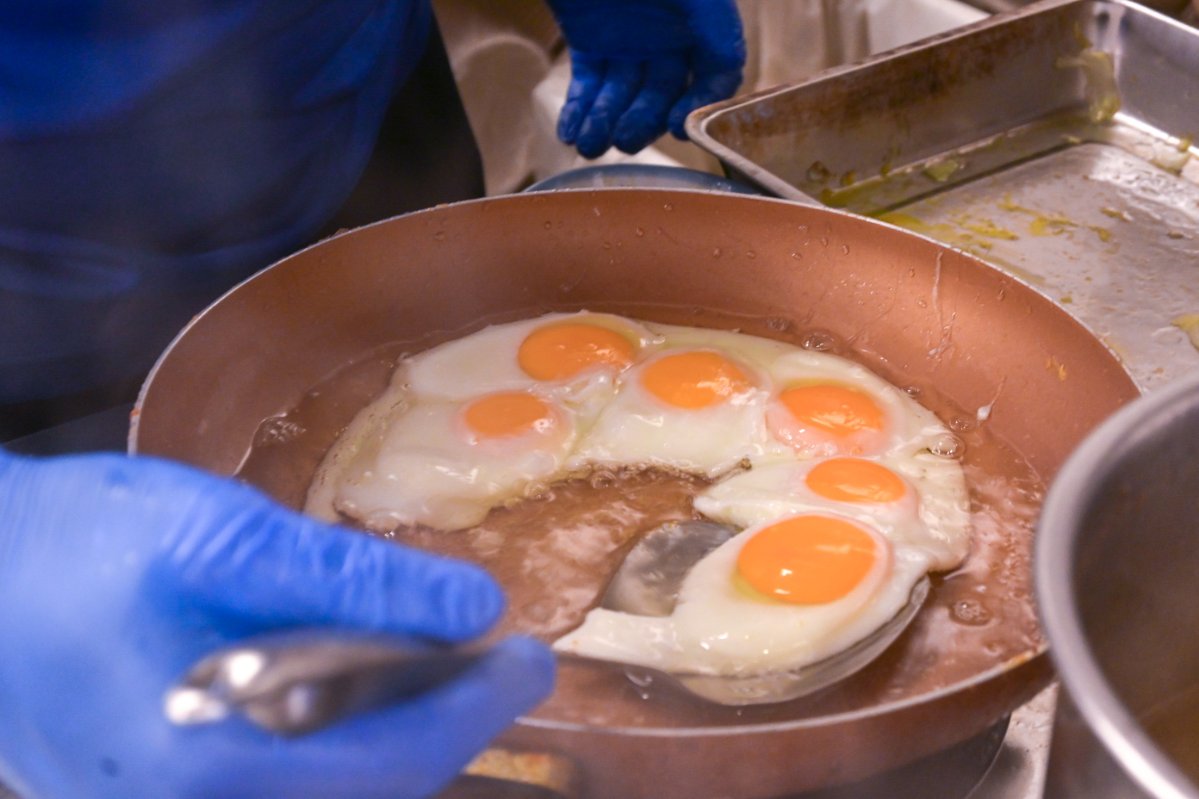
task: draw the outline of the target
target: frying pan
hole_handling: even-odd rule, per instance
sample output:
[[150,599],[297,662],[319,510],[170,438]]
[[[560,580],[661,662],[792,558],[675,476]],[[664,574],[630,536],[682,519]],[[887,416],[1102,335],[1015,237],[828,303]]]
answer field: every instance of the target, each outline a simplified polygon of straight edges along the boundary
[[[559,310],[588,308],[666,322],[723,327],[795,342],[831,341],[890,380],[911,389],[959,431],[982,474],[1028,469],[1047,482],[1081,437],[1138,391],[1116,358],[1079,324],[1027,285],[959,252],[907,232],[848,214],[764,198],[653,189],[601,189],[492,198],[422,211],[337,235],[285,259],[230,291],[180,333],[149,376],[134,413],[130,450],[174,458],[229,476],[243,468],[250,448],[287,438],[289,411],[313,399],[347,367],[399,341],[416,350],[489,324]],[[568,761],[577,767],[583,792],[596,797],[770,797],[846,783],[919,758],[981,733],[1043,688],[1052,677],[1044,642],[1035,626],[1028,562],[1032,521],[1006,527],[1002,511],[988,548],[1002,554],[970,574],[936,580],[930,607],[890,652],[851,681],[810,699],[759,708],[716,708],[637,685],[616,670],[564,665],[554,698],[501,737],[507,750]],[[286,458],[267,458],[265,489],[296,506],[331,436],[384,385],[385,374],[344,395],[325,415],[329,434]],[[1039,495],[1026,486],[1013,496],[1035,505]],[[971,603],[991,611],[972,617],[957,611]],[[1011,627],[1034,625],[1013,638]]]

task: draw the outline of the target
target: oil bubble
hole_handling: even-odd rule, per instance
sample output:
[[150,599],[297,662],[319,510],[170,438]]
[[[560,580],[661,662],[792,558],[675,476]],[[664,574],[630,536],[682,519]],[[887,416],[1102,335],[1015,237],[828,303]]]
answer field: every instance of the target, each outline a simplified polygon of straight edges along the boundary
[[803,349],[820,352],[830,351],[835,347],[836,339],[834,335],[826,331],[817,330],[807,332],[800,341],[800,345]]
[[649,700],[653,693],[652,689],[654,678],[652,674],[639,670],[625,668],[625,674],[639,697],[643,700]]
[[940,436],[931,443],[929,447],[929,451],[936,456],[949,459],[958,460],[964,456],[965,450],[965,444],[961,439],[954,435],[947,433]]
[[827,182],[832,176],[831,170],[820,161],[814,161],[808,168],[806,172],[806,176],[809,181],[820,183]]
[[638,670],[632,669],[626,669],[625,673],[627,677],[633,684],[643,688],[652,685],[654,678],[652,674]]
[[977,421],[974,419],[966,417],[956,417],[950,420],[950,428],[956,432],[967,432],[975,428]]
[[618,476],[613,470],[601,468],[591,473],[587,479],[590,486],[595,489],[610,488],[617,484]]
[[982,602],[976,599],[964,599],[954,603],[950,610],[950,614],[954,621],[969,626],[982,626],[988,624],[992,618],[992,613]]
[[625,464],[618,468],[615,473],[618,479],[622,481],[630,480],[638,476],[646,467],[636,464]]
[[265,420],[260,426],[253,440],[254,446],[263,447],[284,444],[297,438],[307,431],[303,426],[282,416],[276,416]]
[[534,482],[525,487],[523,494],[524,498],[528,500],[550,502],[555,498],[556,494],[552,487],[548,484],[539,482]]

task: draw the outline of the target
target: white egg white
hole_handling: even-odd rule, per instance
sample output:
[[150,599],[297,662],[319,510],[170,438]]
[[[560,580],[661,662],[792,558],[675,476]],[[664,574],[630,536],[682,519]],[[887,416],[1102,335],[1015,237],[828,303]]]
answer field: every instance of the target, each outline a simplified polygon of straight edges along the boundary
[[668,617],[640,616],[598,608],[589,612],[581,626],[554,642],[553,648],[562,653],[643,666],[680,674],[751,676],[796,669],[824,659],[856,643],[893,617],[908,601],[913,586],[928,569],[929,561],[924,552],[904,545],[887,547],[891,555],[882,561],[877,572],[844,597],[833,602],[809,605],[785,603],[746,591],[734,578],[737,556],[759,527],[740,533],[699,561],[686,577],[676,607]]
[[[699,562],[686,578],[676,609],[667,617],[645,617],[601,609],[590,611],[582,625],[553,644],[558,651],[689,674],[742,675],[774,674],[823,660],[866,636],[903,608],[914,585],[926,571],[954,569],[969,551],[969,503],[961,464],[931,453],[950,433],[934,414],[868,369],[835,355],[804,350],[776,341],[722,331],[638,322],[617,316],[580,312],[493,326],[403,360],[386,392],[359,414],[326,456],[310,489],[306,511],[331,521],[346,515],[377,531],[418,523],[450,531],[478,524],[492,508],[523,496],[533,488],[600,466],[653,466],[721,480],[695,498],[697,511],[743,531]],[[733,579],[738,553],[758,528],[801,512],[845,517],[873,531],[887,555],[872,576],[843,599],[820,605],[787,604],[754,593]],[[910,489],[899,501],[874,505],[833,501],[808,490],[803,478],[822,458],[844,454],[827,436],[786,440],[778,434],[779,392],[789,385],[828,381],[867,393],[883,411],[886,428],[871,441],[872,451],[851,453],[889,467]],[[600,366],[564,381],[536,381],[517,362],[521,342],[542,325],[585,320],[618,331],[636,344],[638,359],[626,370]],[[667,405],[640,384],[640,375],[655,358],[689,350],[717,351],[741,366],[754,387],[722,404],[692,411]],[[556,407],[553,434],[528,434],[476,443],[462,433],[461,412],[474,398],[501,391],[531,391]]]
[[480,523],[492,508],[524,495],[531,487],[546,484],[563,474],[566,458],[578,436],[576,415],[563,405],[554,406],[553,429],[477,442],[464,427],[461,417],[467,401],[428,400],[409,396],[406,401],[395,402],[393,396],[371,408],[325,459],[324,472],[310,491],[306,510],[324,518],[343,514],[361,521],[369,530],[390,531],[401,525],[424,524],[449,531]]
[[805,478],[822,460],[767,464],[733,475],[707,488],[695,498],[694,508],[709,518],[737,528],[754,527],[786,516],[808,512],[827,512],[876,527],[894,544],[915,547],[925,552],[932,570],[941,571],[953,569],[963,561],[969,550],[969,499],[962,467],[957,461],[924,452],[910,454],[899,452],[889,456],[870,459],[888,468],[904,480],[906,488],[904,496],[893,502],[880,503],[839,501],[819,495],[806,486]]
[[722,403],[699,409],[678,408],[662,402],[640,384],[639,377],[646,364],[640,364],[625,373],[617,394],[588,429],[571,459],[573,465],[580,468],[590,465],[615,466],[626,465],[653,466],[712,477],[726,473],[737,467],[744,458],[759,454],[768,443],[763,413],[769,392],[761,387],[755,387]]
[[[870,396],[884,413],[886,429],[877,438],[877,445],[860,452],[843,451],[841,443],[817,431],[793,432],[794,440],[790,442],[794,455],[803,458],[843,455],[867,455],[915,453],[926,449],[949,432],[935,415],[901,390],[861,365],[836,355],[791,348],[788,352],[772,361],[766,370],[779,393],[792,385],[824,382],[850,387]],[[791,415],[774,397],[768,412],[769,426],[774,430]],[[776,434],[776,440],[784,440]]]
[[[648,323],[644,325],[660,342],[650,356],[618,377],[618,392],[587,431],[571,459],[574,466],[632,464],[654,466],[710,477],[726,474],[746,460],[788,457],[790,450],[772,438],[766,430],[765,409],[773,389],[765,367],[795,348],[778,341],[724,331]],[[664,403],[643,387],[639,377],[656,358],[689,351],[706,351],[721,354],[739,366],[755,386],[725,403],[698,409],[679,408]]]
[[[567,464],[561,446],[571,447],[615,394],[617,369],[601,366],[563,381],[539,381],[528,376],[519,366],[518,351],[525,338],[540,327],[561,322],[588,322],[622,333],[641,351],[651,351],[660,339],[638,323],[618,316],[581,312],[548,314],[539,318],[492,326],[404,359],[398,366],[385,392],[356,416],[324,458],[309,489],[305,511],[319,518],[335,522],[344,514],[375,530],[390,530],[401,524],[421,523],[449,531],[479,523],[490,509],[522,495],[526,490],[565,476],[573,468]],[[522,441],[509,442],[500,454],[465,446],[455,437],[449,420],[453,406],[492,392],[531,390],[562,407],[569,418],[570,438],[552,445],[550,451],[521,451]]]
[[607,328],[623,335],[633,343],[638,352],[648,352],[656,346],[657,338],[645,326],[631,320],[609,314],[581,312],[548,314],[532,319],[490,326],[465,337],[453,340],[407,359],[407,389],[415,395],[427,398],[464,399],[489,393],[534,387],[571,405],[605,403],[611,398],[616,369],[602,365],[570,379],[559,381],[540,381],[529,376],[519,365],[518,355],[522,342],[537,329],[557,323],[583,322]]

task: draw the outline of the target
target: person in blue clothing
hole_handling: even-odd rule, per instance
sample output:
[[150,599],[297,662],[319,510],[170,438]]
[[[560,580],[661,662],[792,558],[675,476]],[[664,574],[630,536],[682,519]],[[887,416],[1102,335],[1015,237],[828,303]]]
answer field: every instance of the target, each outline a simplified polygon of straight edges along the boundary
[[[417,797],[437,792],[493,736],[549,693],[553,661],[543,644],[519,636],[500,643],[480,665],[428,695],[296,739],[278,739],[235,719],[200,728],[173,728],[162,716],[163,693],[200,655],[246,635],[302,625],[378,631],[441,641],[464,641],[484,634],[502,612],[504,598],[493,579],[473,566],[420,553],[294,514],[249,488],[170,462],[111,454],[33,459],[0,451],[0,779],[28,799],[68,797]],[[0,3],[0,406],[15,406],[137,376],[187,316],[236,281],[322,234],[360,178],[392,99],[424,51],[433,26],[428,0],[42,0]],[[591,157],[613,146],[635,152],[669,129],[680,136],[687,111],[735,91],[745,54],[733,0],[548,0],[572,51],[573,80],[561,114],[559,137]]]

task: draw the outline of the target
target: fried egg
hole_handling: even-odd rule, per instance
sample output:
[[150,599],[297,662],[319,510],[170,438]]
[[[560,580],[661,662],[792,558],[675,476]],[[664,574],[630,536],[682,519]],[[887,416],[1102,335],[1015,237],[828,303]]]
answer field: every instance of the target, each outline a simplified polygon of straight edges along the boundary
[[969,503],[961,463],[939,455],[951,434],[935,415],[867,368],[840,357],[740,333],[640,322],[608,314],[579,312],[495,325],[402,360],[386,392],[356,417],[326,456],[310,489],[306,511],[331,520],[349,517],[379,532],[417,523],[451,532],[480,523],[493,508],[536,493],[554,481],[608,467],[660,468],[716,480],[694,498],[694,510],[740,532],[696,563],[683,582],[678,602],[668,616],[642,616],[596,607],[579,627],[553,643],[562,652],[694,675],[752,676],[781,674],[827,658],[867,636],[901,610],[924,573],[957,567],[969,550]]
[[920,549],[894,543],[873,526],[837,516],[805,513],[774,519],[741,532],[699,561],[684,580],[677,604],[669,616],[641,616],[599,608],[589,611],[582,625],[552,644],[558,652],[654,668],[674,673],[744,677],[792,670],[823,660],[856,643],[893,617],[908,601],[913,587],[930,566],[928,556]]
[[620,465],[627,464],[655,466],[708,477],[723,475],[748,460],[785,456],[788,450],[770,437],[766,425],[766,407],[773,390],[766,368],[794,348],[779,342],[730,332],[645,323],[660,343],[650,356],[621,375],[619,392],[584,436],[572,460],[576,464]]
[[394,397],[366,417],[354,443],[341,452],[339,474],[331,492],[324,481],[309,497],[310,511],[316,505],[356,519],[372,530],[389,531],[400,525],[423,524],[451,531],[480,523],[492,508],[523,495],[559,476],[577,436],[576,414],[564,404],[529,390],[502,390],[467,399],[447,400],[416,397],[394,404]]
[[[384,394],[357,415],[323,460],[308,492],[305,511],[331,522],[348,515],[374,530],[390,530],[402,524],[420,523],[449,531],[479,523],[491,507],[500,506],[568,473],[564,454],[616,392],[616,376],[654,346],[657,340],[643,325],[617,316],[584,312],[552,315],[489,327],[402,360]],[[493,443],[467,434],[459,418],[468,402],[512,393],[531,392],[555,409],[543,427],[570,435],[528,434],[496,436]]]
[[414,395],[427,398],[462,399],[499,391],[534,389],[577,407],[595,407],[607,402],[614,391],[614,379],[656,345],[655,337],[641,324],[614,315],[582,312],[571,314],[550,314],[534,319],[492,326],[410,357],[406,364],[406,389]]
[[832,458],[764,465],[730,477],[704,490],[694,500],[695,509],[709,518],[737,528],[753,527],[781,517],[801,513],[830,513],[875,527],[893,543],[919,548],[927,555],[931,570],[946,571],[959,565],[969,552],[969,498],[961,465],[955,460],[925,451],[909,455],[869,458],[837,456]]
[[710,348],[680,348],[664,350],[624,374],[620,390],[586,433],[572,459],[573,464],[655,466],[712,477],[726,472],[757,450],[766,439],[764,408],[769,393],[761,374],[726,353]]
[[903,450],[914,452],[926,448],[939,437],[949,433],[935,416],[906,394],[861,365],[832,354],[794,350],[772,361],[769,373],[776,390],[767,409],[767,425],[774,439],[792,448],[802,458],[842,455],[875,455]]

